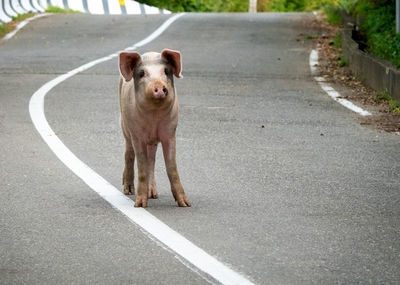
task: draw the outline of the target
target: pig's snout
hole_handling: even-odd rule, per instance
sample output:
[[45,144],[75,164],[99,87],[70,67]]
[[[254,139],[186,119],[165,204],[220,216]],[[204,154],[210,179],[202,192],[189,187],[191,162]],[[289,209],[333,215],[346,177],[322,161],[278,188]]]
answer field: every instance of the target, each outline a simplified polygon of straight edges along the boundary
[[157,98],[159,98],[164,97],[168,95],[168,91],[165,86],[162,86],[162,89],[157,87],[154,88],[153,92],[153,96]]
[[168,89],[164,83],[160,81],[157,81],[152,83],[149,86],[150,92],[149,92],[153,98],[158,99],[162,99],[168,96]]

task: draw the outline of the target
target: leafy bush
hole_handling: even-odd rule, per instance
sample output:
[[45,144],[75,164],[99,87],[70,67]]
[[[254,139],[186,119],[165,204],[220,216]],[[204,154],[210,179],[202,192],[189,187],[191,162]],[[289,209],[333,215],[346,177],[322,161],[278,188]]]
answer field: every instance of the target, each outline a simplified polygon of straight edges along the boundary
[[300,11],[304,11],[306,5],[304,0],[276,0],[272,3],[271,8],[271,10],[274,11],[283,12]]
[[340,25],[342,21],[342,19],[338,8],[332,5],[329,5],[324,8],[324,12],[327,16],[326,20],[332,25]]
[[360,20],[360,32],[362,39],[366,43],[368,51],[388,61],[392,62],[395,66],[400,67],[400,34],[396,34],[395,29],[395,0],[339,0],[337,6],[328,6],[325,11],[327,15],[327,21],[332,24],[340,23],[340,16],[337,8],[342,9],[355,16]]
[[369,11],[366,15],[365,22],[361,26],[361,31],[365,36],[367,40],[368,50],[382,58],[392,62],[395,66],[400,67],[400,34],[396,34],[395,27],[395,5],[394,1],[385,1],[387,2],[391,2],[391,5],[381,6]]
[[270,11],[281,12],[304,11],[312,11],[317,10],[327,5],[337,5],[337,0],[258,0],[257,7],[258,12],[265,12]]

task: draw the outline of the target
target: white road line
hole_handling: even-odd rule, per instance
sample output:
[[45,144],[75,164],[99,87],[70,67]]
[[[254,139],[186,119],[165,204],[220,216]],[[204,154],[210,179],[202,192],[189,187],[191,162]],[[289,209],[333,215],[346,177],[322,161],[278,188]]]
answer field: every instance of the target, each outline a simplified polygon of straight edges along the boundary
[[14,35],[26,25],[30,22],[36,19],[42,17],[50,15],[48,13],[44,13],[42,14],[38,14],[21,22],[17,25],[15,30],[5,35],[2,39],[4,41],[11,39]]
[[[32,95],[29,104],[29,110],[32,121],[41,136],[58,158],[90,187],[114,207],[126,215],[129,219],[170,250],[179,255],[179,259],[185,266],[188,262],[197,269],[190,268],[208,281],[207,277],[198,272],[197,268],[223,284],[253,284],[247,278],[231,269],[172,229],[143,208],[134,208],[132,201],[121,192],[74,155],[63,143],[57,136],[51,128],[46,119],[44,112],[44,99],[47,93],[55,86],[78,73],[88,69],[100,63],[118,57],[118,52],[83,65],[46,83]],[[148,43],[156,38],[183,14],[177,14],[169,19],[154,32],[146,38],[125,50],[133,50]]]
[[363,116],[368,116],[372,114],[369,112],[357,106],[351,102],[345,99],[341,98],[339,93],[326,82],[325,78],[314,76],[317,74],[318,58],[318,51],[313,49],[310,54],[309,58],[309,62],[311,73],[320,86],[331,98],[345,107]]

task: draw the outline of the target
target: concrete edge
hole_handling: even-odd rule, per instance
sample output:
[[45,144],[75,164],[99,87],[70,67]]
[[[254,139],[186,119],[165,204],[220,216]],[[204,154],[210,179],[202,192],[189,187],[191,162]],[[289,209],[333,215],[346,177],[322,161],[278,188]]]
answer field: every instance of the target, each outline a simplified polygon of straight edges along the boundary
[[365,84],[377,91],[387,91],[393,99],[400,101],[400,70],[398,69],[389,62],[370,54],[365,53],[358,48],[358,44],[352,39],[352,30],[347,28],[347,20],[344,24],[344,28],[342,32],[342,50],[345,57],[349,59],[349,66],[353,73]]

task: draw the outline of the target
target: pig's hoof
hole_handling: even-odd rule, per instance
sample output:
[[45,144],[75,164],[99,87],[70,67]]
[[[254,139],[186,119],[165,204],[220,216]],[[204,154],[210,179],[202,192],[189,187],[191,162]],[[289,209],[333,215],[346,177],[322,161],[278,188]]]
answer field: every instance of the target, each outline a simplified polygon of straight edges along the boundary
[[141,207],[146,208],[148,203],[148,201],[147,196],[141,196],[137,195],[136,200],[134,206],[135,207]]
[[151,199],[156,199],[158,198],[158,194],[156,188],[156,187],[157,186],[153,185],[149,187],[148,192],[148,198]]
[[130,185],[124,184],[124,194],[127,195],[131,195],[129,194],[135,195],[135,190],[134,185]]
[[186,195],[184,193],[183,195],[177,198],[177,202],[179,207],[191,207],[191,204],[188,199]]

